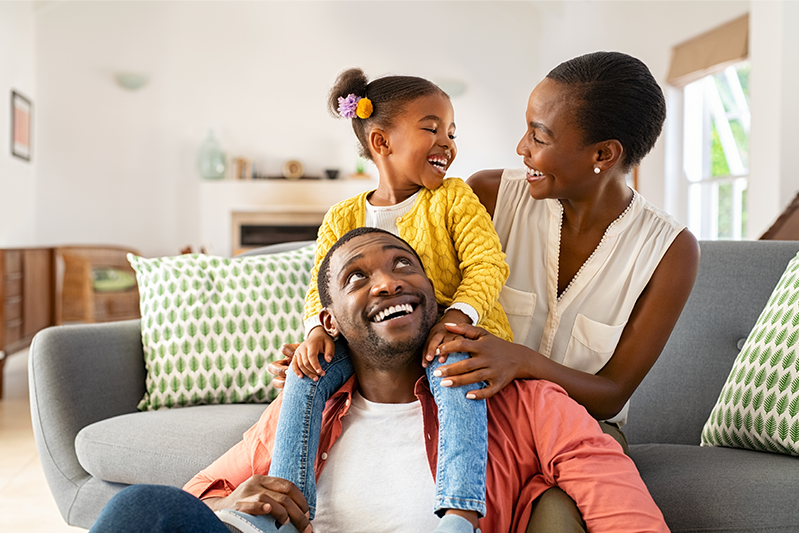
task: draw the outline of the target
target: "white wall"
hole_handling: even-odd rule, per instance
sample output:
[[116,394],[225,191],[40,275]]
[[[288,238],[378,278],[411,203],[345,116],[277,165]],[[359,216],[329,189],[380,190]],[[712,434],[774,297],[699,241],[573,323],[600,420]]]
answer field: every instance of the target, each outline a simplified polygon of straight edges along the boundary
[[[10,103],[11,91],[15,90],[34,102],[33,119],[37,117],[36,87],[34,74],[35,56],[35,18],[32,4],[20,2],[0,2],[0,247],[30,245],[36,242],[36,185],[35,162],[38,156],[38,147],[35,141],[32,147],[34,161],[28,162],[11,155]],[[37,134],[37,124],[33,124],[33,133]]]
[[[49,242],[77,241],[118,243],[137,247],[146,254],[173,254],[186,244],[200,245],[199,179],[194,167],[197,148],[209,127],[216,127],[227,152],[253,157],[260,168],[274,175],[287,158],[301,158],[312,174],[332,165],[351,173],[356,160],[355,139],[346,122],[332,119],[325,110],[327,92],[340,70],[358,65],[373,77],[387,73],[411,73],[435,79],[456,78],[468,82],[468,94],[455,102],[461,152],[450,174],[462,176],[482,167],[517,164],[515,145],[524,100],[533,83],[532,70],[519,63],[516,52],[529,46],[527,31],[536,21],[518,19],[516,12],[481,2],[374,2],[341,4],[337,2],[67,2],[49,6],[38,14],[38,63],[40,115],[39,162],[41,225],[38,239]],[[126,92],[115,85],[111,75],[118,70],[135,70],[149,74],[152,82],[138,92]],[[357,19],[378,21],[373,27],[356,25]]]
[[[250,157],[269,174],[277,173],[283,160],[299,157],[313,174],[333,165],[351,172],[355,159],[354,138],[347,123],[330,118],[325,109],[326,94],[337,73],[350,66],[362,66],[370,76],[404,72],[437,80],[456,78],[468,83],[468,93],[454,100],[460,152],[450,174],[464,176],[482,168],[520,165],[514,146],[524,129],[523,115],[529,90],[557,63],[576,55],[602,49],[617,49],[642,58],[661,82],[665,79],[672,46],[748,11],[749,1],[622,1],[512,2],[496,1],[394,2],[51,2],[36,13],[36,58],[38,126],[38,242],[104,242],[134,246],[147,255],[174,254],[181,246],[201,244],[200,182],[194,167],[197,148],[209,127],[216,127],[227,152]],[[663,140],[641,167],[641,192],[657,205],[663,205]],[[120,69],[149,73],[152,82],[138,92],[126,92],[115,85],[111,75]]]
[[[664,88],[673,46],[715,27],[746,12],[750,6],[749,1],[587,1],[555,3],[559,9],[553,13],[545,27],[547,31],[542,39],[540,64],[553,66],[571,57],[595,50],[616,50],[628,53],[641,59]],[[648,200],[661,207],[665,204],[664,168],[665,164],[664,135],[661,135],[654,149],[643,161],[639,171],[639,190]]]
[[799,20],[799,2],[752,2],[750,29],[750,56],[752,64],[750,83],[752,120],[750,138],[750,176],[748,194],[749,207],[748,238],[756,239],[768,229],[782,211],[793,199],[799,190],[799,174],[796,170],[796,148],[799,144],[799,100],[796,95],[799,84],[799,35],[796,30]]

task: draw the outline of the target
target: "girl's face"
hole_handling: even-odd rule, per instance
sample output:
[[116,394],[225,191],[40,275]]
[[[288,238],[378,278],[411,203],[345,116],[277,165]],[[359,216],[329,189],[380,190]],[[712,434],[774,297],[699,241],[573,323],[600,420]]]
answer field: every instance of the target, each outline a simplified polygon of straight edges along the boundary
[[454,112],[448,96],[441,94],[432,94],[415,99],[407,104],[402,115],[396,118],[393,125],[386,133],[390,151],[386,159],[386,176],[381,174],[381,181],[387,179],[394,189],[424,187],[431,190],[440,186],[456,154]]
[[527,178],[530,194],[535,198],[576,199],[591,194],[592,187],[597,181],[593,169],[596,154],[594,145],[585,145],[582,133],[574,122],[574,116],[571,110],[574,104],[567,87],[546,77],[533,91],[529,98],[526,114],[527,130],[517,146],[517,153],[524,158],[524,163],[527,168]]

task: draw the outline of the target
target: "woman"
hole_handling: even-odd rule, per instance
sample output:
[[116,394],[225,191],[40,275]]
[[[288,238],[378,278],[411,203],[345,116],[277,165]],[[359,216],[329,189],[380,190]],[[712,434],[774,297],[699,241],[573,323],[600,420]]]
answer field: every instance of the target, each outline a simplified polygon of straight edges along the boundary
[[[486,381],[489,386],[473,391],[477,398],[490,397],[514,379],[546,379],[559,384],[594,416],[626,448],[626,440],[619,429],[626,421],[629,398],[658,358],[692,289],[698,267],[699,251],[696,239],[686,228],[648,202],[626,184],[626,176],[653,147],[665,120],[665,102],[660,88],[645,65],[633,57],[615,52],[598,52],[571,59],[552,70],[530,95],[526,113],[527,130],[517,146],[527,171],[489,170],[476,173],[468,181],[492,216],[510,267],[510,276],[499,298],[512,325],[515,344],[503,341],[474,326],[448,326],[449,331],[465,336],[441,347],[442,354],[466,350],[473,357],[439,369],[456,386]],[[533,516],[542,512],[540,503]]]

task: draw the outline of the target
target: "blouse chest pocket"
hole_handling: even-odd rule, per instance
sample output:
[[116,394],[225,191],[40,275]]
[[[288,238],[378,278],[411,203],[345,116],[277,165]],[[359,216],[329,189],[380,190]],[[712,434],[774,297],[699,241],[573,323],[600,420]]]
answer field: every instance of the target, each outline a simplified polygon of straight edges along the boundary
[[626,322],[620,325],[608,325],[591,319],[581,314],[577,314],[563,362],[565,366],[593,374],[601,370],[613,354],[623,332]]
[[536,294],[515,289],[505,285],[502,289],[498,299],[506,314],[513,334],[514,342],[524,344],[531,324],[535,308],[536,300]]

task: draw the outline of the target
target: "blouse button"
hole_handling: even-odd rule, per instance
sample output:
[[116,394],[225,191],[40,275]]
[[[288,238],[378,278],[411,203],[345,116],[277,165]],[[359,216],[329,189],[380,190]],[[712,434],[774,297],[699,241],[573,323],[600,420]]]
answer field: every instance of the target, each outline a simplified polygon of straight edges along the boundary
[[328,456],[329,455],[325,452],[323,452],[321,456],[322,460],[326,460]]

